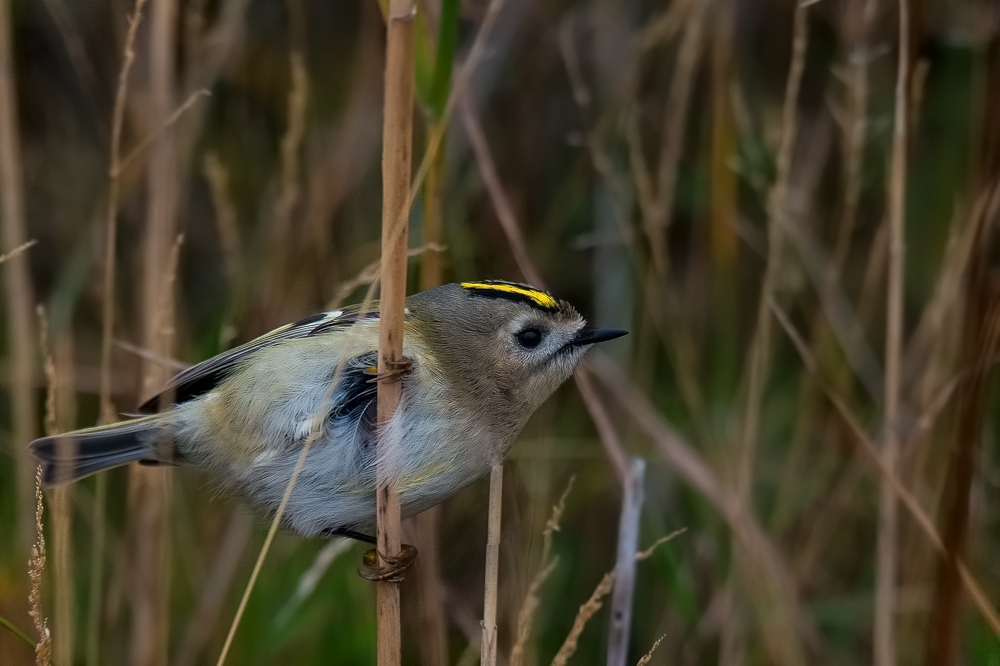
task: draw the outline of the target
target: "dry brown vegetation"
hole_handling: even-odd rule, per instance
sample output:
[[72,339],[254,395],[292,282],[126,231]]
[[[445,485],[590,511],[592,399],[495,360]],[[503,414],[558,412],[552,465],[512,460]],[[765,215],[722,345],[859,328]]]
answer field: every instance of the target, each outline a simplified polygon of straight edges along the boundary
[[[25,447],[34,435],[118,419],[176,370],[313,311],[371,297],[393,269],[396,296],[456,279],[499,277],[550,287],[600,325],[631,329],[630,336],[602,351],[536,414],[490,493],[485,480],[403,527],[402,540],[420,547],[417,568],[400,588],[402,662],[432,666],[476,662],[485,636],[499,664],[994,664],[1000,651],[996,358],[1000,350],[1000,11],[991,0],[895,1],[674,0],[665,4],[600,0],[417,0],[412,17],[406,2],[284,0],[0,0],[0,271],[4,272],[0,420],[0,662],[18,664],[374,663],[375,587],[356,575],[358,556],[257,523],[193,471],[135,468],[100,475],[41,497]],[[390,267],[378,223],[380,211],[410,224]],[[387,57],[387,16],[411,41],[413,56]],[[638,550],[681,528],[687,531],[654,549]],[[398,87],[412,75],[414,102]]]

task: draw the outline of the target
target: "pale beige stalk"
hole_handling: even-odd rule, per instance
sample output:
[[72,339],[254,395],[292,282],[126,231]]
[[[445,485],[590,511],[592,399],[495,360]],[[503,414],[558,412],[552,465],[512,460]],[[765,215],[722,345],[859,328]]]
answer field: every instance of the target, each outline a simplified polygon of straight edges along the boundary
[[[120,183],[120,147],[129,74],[134,58],[134,42],[146,0],[137,0],[127,29],[112,118],[107,213],[105,224],[102,330],[99,400],[101,423],[109,423],[115,420],[116,411],[111,399],[111,360],[115,307],[115,293],[117,214]],[[99,634],[102,611],[102,576],[106,530],[104,507],[106,502],[107,478],[103,474],[97,476],[95,488],[91,550],[90,588],[86,630],[86,663],[90,666],[99,665]]]
[[503,476],[503,467],[502,462],[492,466],[490,477],[488,532],[485,569],[484,611],[482,627],[481,658],[482,666],[497,666],[497,616],[499,553],[501,533],[502,484]]
[[[403,360],[403,322],[406,292],[408,234],[412,149],[412,126],[414,91],[414,5],[412,0],[391,0],[388,7],[382,168],[383,194],[379,347],[379,372],[384,373],[396,369]],[[377,659],[378,666],[399,666],[401,658],[400,598],[398,582],[382,581],[376,584],[378,644]],[[377,549],[381,564],[386,565],[385,556],[392,557],[401,551],[400,511],[398,490],[394,479],[387,477],[381,465],[377,472]],[[378,384],[377,407],[379,427],[386,425],[395,412],[401,398],[402,382],[381,380]]]
[[[899,39],[893,139],[890,168],[888,215],[889,239],[889,263],[887,293],[884,417],[883,427],[884,439],[883,457],[890,474],[896,475],[900,450],[898,423],[903,329],[904,245],[907,140],[908,132],[909,14],[908,0],[899,0]],[[875,666],[893,666],[896,662],[895,632],[894,628],[897,603],[898,551],[899,520],[897,499],[887,474],[881,481],[879,504],[873,660]]]
[[44,611],[42,599],[42,583],[46,560],[46,548],[43,523],[44,506],[41,485],[42,467],[38,466],[36,471],[35,482],[35,509],[34,520],[36,540],[31,549],[28,572],[30,584],[29,601],[29,614],[33,621],[39,637],[35,650],[36,660],[36,666],[48,666],[51,662],[51,637]]
[[[73,657],[73,611],[74,583],[72,573],[72,546],[71,542],[73,485],[64,485],[51,489],[49,496],[53,542],[53,596],[55,612],[52,633],[53,660],[56,666],[71,666]],[[52,344],[48,320],[43,307],[39,305],[37,309],[39,321],[41,350],[44,360],[44,371],[46,379],[45,434],[51,436],[74,428],[76,415],[71,339],[65,330]],[[72,448],[76,446],[73,440],[59,442],[61,447]],[[70,450],[59,455],[70,459],[74,453]]]
[[[157,666],[166,660],[168,625],[168,479],[166,469],[132,465],[129,469],[130,590],[132,605],[132,623],[129,652],[133,666]],[[151,147],[147,174],[146,228],[143,242],[142,305],[143,346],[153,354],[170,357],[174,307],[172,285],[165,285],[172,243],[176,235],[177,173],[174,132],[169,129],[157,135]],[[149,126],[154,128],[166,123],[174,109],[177,7],[175,0],[155,0],[151,5],[149,33],[148,108]],[[150,395],[168,379],[165,368],[145,360],[142,365],[142,393]]]

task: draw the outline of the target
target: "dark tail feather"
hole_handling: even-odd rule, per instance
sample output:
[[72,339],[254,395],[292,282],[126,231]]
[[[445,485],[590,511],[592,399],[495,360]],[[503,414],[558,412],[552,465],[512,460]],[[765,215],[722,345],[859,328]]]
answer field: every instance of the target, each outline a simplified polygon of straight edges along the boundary
[[162,416],[155,415],[110,425],[96,427],[55,436],[38,439],[31,443],[29,448],[42,465],[42,481],[45,486],[57,485],[73,481],[103,470],[138,461],[154,463],[168,462],[158,451],[157,443],[164,424]]

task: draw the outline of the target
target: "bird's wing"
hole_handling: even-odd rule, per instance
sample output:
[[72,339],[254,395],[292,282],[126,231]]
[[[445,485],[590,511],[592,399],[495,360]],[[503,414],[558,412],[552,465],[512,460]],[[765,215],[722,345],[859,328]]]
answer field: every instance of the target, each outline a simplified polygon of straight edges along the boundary
[[167,407],[185,402],[206,393],[216,387],[235,366],[259,350],[286,340],[305,338],[332,330],[349,326],[360,320],[378,318],[378,310],[360,310],[357,306],[316,314],[294,323],[285,325],[242,345],[211,358],[181,372],[171,379],[161,392],[145,401],[139,408],[139,413],[144,414],[156,413]]

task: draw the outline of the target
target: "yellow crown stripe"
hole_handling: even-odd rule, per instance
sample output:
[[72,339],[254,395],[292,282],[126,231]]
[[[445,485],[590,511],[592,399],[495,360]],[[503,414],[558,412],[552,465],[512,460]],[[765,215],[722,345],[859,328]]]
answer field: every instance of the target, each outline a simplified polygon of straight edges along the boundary
[[463,282],[459,285],[465,289],[482,290],[490,290],[504,293],[520,295],[530,300],[540,307],[548,309],[555,309],[558,305],[556,300],[550,295],[542,291],[534,289],[506,283],[476,282]]

